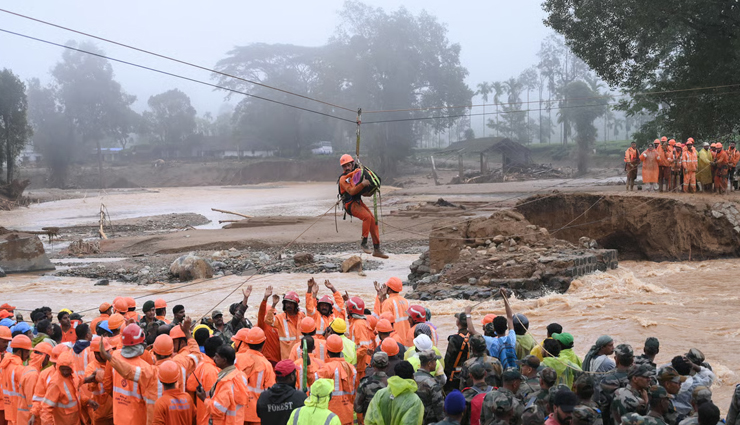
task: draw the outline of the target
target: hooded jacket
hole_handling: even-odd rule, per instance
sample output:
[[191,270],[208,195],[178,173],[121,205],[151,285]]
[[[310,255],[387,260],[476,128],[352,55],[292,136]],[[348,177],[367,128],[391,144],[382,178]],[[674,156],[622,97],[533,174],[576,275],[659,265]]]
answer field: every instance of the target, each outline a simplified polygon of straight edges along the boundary
[[288,422],[292,425],[342,425],[338,415],[329,410],[328,406],[330,397],[334,387],[332,380],[328,379],[319,379],[311,386],[310,397],[305,402],[304,406],[296,409],[291,413]]
[[256,411],[258,416],[262,423],[273,425],[286,425],[290,416],[292,411],[303,406],[307,396],[302,391],[298,391],[295,387],[281,383],[277,383],[260,394],[257,404]]
[[388,387],[378,391],[373,398],[369,406],[364,420],[366,425],[421,425],[423,421],[424,411],[423,403],[416,394],[418,387],[416,383],[413,379],[403,379],[397,376],[388,378]]

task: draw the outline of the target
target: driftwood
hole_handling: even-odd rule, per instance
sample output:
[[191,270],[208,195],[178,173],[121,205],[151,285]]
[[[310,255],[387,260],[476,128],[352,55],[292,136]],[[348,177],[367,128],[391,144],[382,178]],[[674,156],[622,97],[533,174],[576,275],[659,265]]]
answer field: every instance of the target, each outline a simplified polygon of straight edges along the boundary
[[246,215],[239,213],[223,210],[218,209],[214,208],[211,208],[212,211],[219,212],[227,214],[230,214],[246,218],[253,218],[253,216]]

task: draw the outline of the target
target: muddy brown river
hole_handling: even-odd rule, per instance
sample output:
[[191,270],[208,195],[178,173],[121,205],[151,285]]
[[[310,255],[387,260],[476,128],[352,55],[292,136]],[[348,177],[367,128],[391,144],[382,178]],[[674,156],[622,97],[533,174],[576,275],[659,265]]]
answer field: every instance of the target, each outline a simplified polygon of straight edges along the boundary
[[[558,322],[575,337],[575,351],[582,357],[599,335],[609,334],[619,343],[630,343],[639,354],[645,339],[651,336],[659,337],[661,350],[656,363],[664,363],[696,346],[703,351],[718,377],[713,389],[715,403],[726,413],[734,385],[740,382],[740,347],[738,343],[740,311],[737,307],[740,294],[735,288],[740,259],[693,262],[658,263],[648,262],[621,262],[618,269],[591,275],[575,280],[567,294],[555,294],[532,300],[512,300],[513,309],[529,317],[531,334],[539,341],[545,336],[545,327],[552,322]],[[244,277],[228,276],[185,287],[176,284],[144,287],[114,282],[107,287],[95,287],[91,280],[49,276],[13,275],[0,280],[1,299],[26,310],[48,304],[55,312],[62,308],[70,308],[77,311],[91,309],[86,315],[87,320],[94,318],[97,305],[118,295],[140,297],[139,306],[155,291],[167,291],[150,297],[163,297],[171,307],[175,304],[184,304],[189,315],[201,317],[215,307],[223,309],[242,297],[237,293],[221,302],[226,295],[244,281]],[[363,297],[369,305],[374,299],[373,280],[384,281],[393,276],[406,277],[408,268],[418,255],[393,255],[380,270],[368,271],[366,277],[335,273],[313,275],[320,282],[329,278],[339,290]],[[265,287],[272,284],[277,294],[292,290],[304,294],[306,280],[312,276],[304,274],[255,275],[249,283],[255,286],[247,315],[256,323],[255,315]],[[464,300],[437,300],[419,303],[430,308],[433,314],[432,322],[440,329],[440,336],[454,333],[454,313],[461,311],[469,302]],[[480,304],[473,313],[477,325],[486,313],[503,314],[503,305],[498,300]],[[32,222],[21,209],[14,212],[0,214],[0,221],[10,217],[17,226]],[[49,207],[60,217],[78,215],[76,209],[50,203]],[[262,195],[243,189],[255,198],[265,197],[279,204],[279,195]],[[325,186],[318,185],[314,189],[322,193],[326,192]],[[256,211],[270,206],[251,206]],[[441,349],[447,344],[440,340]],[[82,205],[78,200],[74,205],[78,207]],[[321,294],[329,292],[322,287]],[[312,209],[319,209],[318,202]],[[147,210],[142,215],[153,213]]]

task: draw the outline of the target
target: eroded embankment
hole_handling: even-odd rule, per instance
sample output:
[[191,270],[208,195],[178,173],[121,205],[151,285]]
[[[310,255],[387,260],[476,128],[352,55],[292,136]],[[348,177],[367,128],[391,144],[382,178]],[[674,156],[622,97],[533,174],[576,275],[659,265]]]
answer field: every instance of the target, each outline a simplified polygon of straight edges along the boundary
[[576,193],[539,195],[521,201],[516,208],[531,223],[546,228],[557,238],[576,243],[583,236],[594,239],[600,247],[618,250],[620,259],[660,261],[695,260],[734,257],[740,256],[740,208],[735,202],[713,197],[688,196],[684,199],[666,196],[631,196]]

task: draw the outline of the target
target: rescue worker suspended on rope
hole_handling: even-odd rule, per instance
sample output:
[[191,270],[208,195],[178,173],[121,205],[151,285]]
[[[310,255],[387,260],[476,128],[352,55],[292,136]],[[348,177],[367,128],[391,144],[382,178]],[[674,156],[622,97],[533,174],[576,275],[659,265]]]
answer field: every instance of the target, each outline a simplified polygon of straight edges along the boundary
[[[380,250],[379,231],[375,217],[362,200],[362,196],[371,196],[375,195],[380,185],[380,178],[367,168],[359,166],[350,154],[345,154],[339,159],[343,172],[338,181],[339,193],[345,213],[362,220],[362,238],[361,247],[364,252],[379,258],[388,258],[388,256]],[[371,252],[367,245],[368,234],[371,236],[374,248]]]

